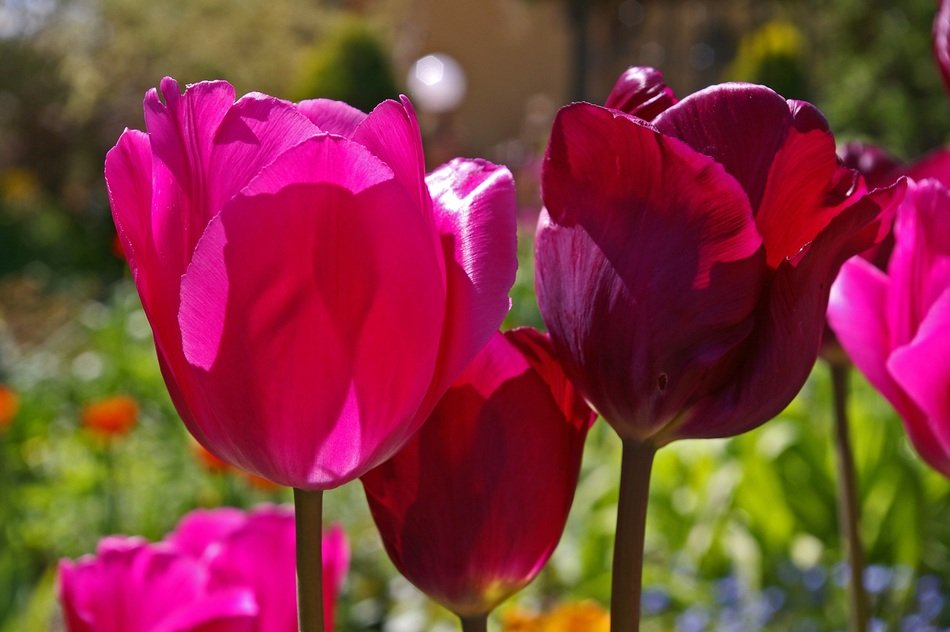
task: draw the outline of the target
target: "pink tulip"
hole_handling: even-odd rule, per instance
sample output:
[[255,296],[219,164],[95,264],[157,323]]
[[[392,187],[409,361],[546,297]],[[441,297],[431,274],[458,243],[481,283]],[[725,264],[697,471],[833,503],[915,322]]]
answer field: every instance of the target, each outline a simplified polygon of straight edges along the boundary
[[[138,538],[107,537],[99,545],[97,554],[72,562],[65,559],[60,565],[60,595],[68,632],[278,632],[296,632],[297,624],[295,581],[295,539],[293,511],[264,506],[247,513],[234,509],[198,510],[188,514],[163,542],[152,544]],[[324,600],[326,628],[333,631],[334,605],[348,568],[349,552],[346,536],[337,524],[324,534]]]
[[560,357],[585,396],[624,439],[660,446],[677,439],[727,436],[744,432],[772,418],[790,402],[807,378],[818,354],[829,288],[842,261],[878,242],[887,233],[891,209],[902,185],[869,194],[861,175],[837,164],[834,140],[821,113],[807,102],[787,101],[766,87],[746,84],[725,84],[708,88],[670,105],[649,122],[618,110],[578,102],[562,109],[555,120],[545,160],[542,188],[546,208],[538,225],[536,283],[541,311]]
[[150,544],[137,538],[110,537],[100,541],[96,557],[83,558],[76,562],[64,561],[60,564],[60,599],[68,632],[127,632],[131,630],[142,632],[254,632],[254,620],[259,610],[252,592],[244,588],[210,591],[208,570],[197,560],[165,544]]
[[939,65],[946,89],[950,92],[950,0],[938,0],[938,11],[934,19],[932,32],[934,53]]
[[576,486],[584,440],[594,418],[553,357],[548,337],[530,329],[520,329],[496,335],[448,390],[418,434],[391,459],[362,478],[370,507],[391,559],[404,576],[432,598],[462,617],[484,616],[499,603],[531,581],[549,558],[561,536]]
[[221,81],[192,84],[182,95],[173,79],[165,78],[160,93],[152,89],[144,98],[147,133],[126,130],[106,159],[106,177],[115,223],[154,335],[160,364],[178,411],[196,440],[222,459],[278,483],[304,489],[329,489],[355,478],[389,457],[413,434],[441,394],[496,329],[510,306],[507,294],[515,274],[515,200],[509,171],[481,160],[454,159],[425,178],[419,128],[409,100],[383,102],[368,115],[339,102],[316,100],[294,104],[253,92],[236,101],[233,86]]
[[861,258],[852,259],[844,265],[833,287],[828,313],[829,322],[843,348],[860,371],[891,403],[902,417],[914,445],[925,461],[945,475],[950,476],[950,303],[950,191],[934,180],[925,180],[908,186],[908,194],[898,210],[894,229],[895,247],[885,273]]

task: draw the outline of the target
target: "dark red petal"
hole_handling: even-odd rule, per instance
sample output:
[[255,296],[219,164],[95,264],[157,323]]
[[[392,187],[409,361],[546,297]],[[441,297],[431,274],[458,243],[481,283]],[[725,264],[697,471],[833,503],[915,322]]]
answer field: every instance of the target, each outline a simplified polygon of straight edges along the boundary
[[647,120],[652,120],[662,112],[677,102],[672,89],[665,85],[663,74],[655,68],[643,66],[631,66],[619,77],[605,103],[605,107],[619,110],[631,115]]
[[786,100],[767,87],[748,84],[728,83],[710,87],[690,95],[660,114],[655,121],[656,128],[663,133],[679,138],[698,151],[715,159],[740,183],[748,195],[753,211],[757,210],[765,189],[772,163],[793,124],[793,118]]
[[538,232],[536,283],[541,311],[556,347],[590,402],[625,436],[643,438],[677,414],[681,404],[718,377],[712,370],[747,334],[764,270],[759,239],[744,192],[718,163],[632,117],[587,104],[564,107],[555,122],[543,172],[543,195],[551,220],[542,217]]
[[755,332],[749,341],[741,368],[723,390],[697,404],[681,425],[664,438],[665,440],[730,436],[747,431],[774,417],[794,398],[807,378],[816,360],[825,324],[825,315],[831,286],[843,262],[883,238],[889,228],[895,207],[902,199],[906,185],[903,179],[891,187],[874,192],[840,213],[799,257],[782,262],[772,279],[759,313]]

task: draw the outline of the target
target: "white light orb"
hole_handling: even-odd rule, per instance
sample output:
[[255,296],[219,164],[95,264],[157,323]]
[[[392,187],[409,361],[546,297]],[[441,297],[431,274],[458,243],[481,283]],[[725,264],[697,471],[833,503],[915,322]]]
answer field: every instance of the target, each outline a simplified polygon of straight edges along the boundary
[[438,114],[452,111],[460,105],[466,93],[466,80],[464,71],[455,59],[445,53],[433,53],[421,57],[411,66],[407,79],[407,88],[415,106],[425,112]]

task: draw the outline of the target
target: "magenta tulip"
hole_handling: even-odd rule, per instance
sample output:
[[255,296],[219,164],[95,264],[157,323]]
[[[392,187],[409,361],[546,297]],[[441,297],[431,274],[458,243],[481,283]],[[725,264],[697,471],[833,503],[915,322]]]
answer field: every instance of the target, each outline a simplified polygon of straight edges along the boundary
[[106,159],[106,178],[116,226],[155,338],[159,360],[175,405],[196,440],[222,459],[275,482],[307,490],[329,489],[355,478],[387,459],[414,433],[442,393],[489,338],[507,312],[516,265],[514,187],[508,170],[480,160],[453,160],[425,178],[419,128],[409,101],[386,101],[367,115],[339,102],[316,100],[294,104],[253,92],[236,101],[233,86],[221,81],[192,84],[182,95],[173,79],[165,80],[145,97],[146,132],[126,131]]
[[362,478],[371,510],[389,556],[399,570],[422,591],[467,621],[485,617],[496,605],[531,581],[549,558],[560,538],[574,494],[585,436],[594,418],[553,357],[548,337],[530,329],[519,329],[495,336],[442,398],[421,430],[397,455]]
[[555,121],[544,164],[543,194],[546,210],[540,219],[537,244],[537,289],[541,312],[568,371],[589,400],[622,437],[659,446],[676,439],[727,436],[749,430],[779,413],[801,388],[817,357],[830,284],[843,260],[873,245],[886,234],[897,187],[870,194],[860,175],[837,164],[833,138],[822,115],[810,104],[786,100],[762,85],[724,84],[698,92],[664,110],[651,122],[611,109],[580,102],[561,109]]
[[133,630],[144,632],[253,632],[258,607],[250,590],[241,588],[223,591],[210,591],[208,573],[199,561],[163,544],[150,544],[138,538],[111,537],[101,541],[95,558],[84,558],[75,563],[65,561],[60,564],[60,595],[67,632],[126,632]]
[[[60,596],[68,632],[293,632],[297,631],[293,511],[275,507],[262,507],[247,513],[234,509],[200,510],[190,513],[162,543],[149,543],[139,538],[111,537],[101,541],[95,556],[60,563]],[[324,534],[324,601],[327,630],[333,630],[333,607],[347,570],[349,551],[345,535],[337,525]]]
[[898,209],[894,232],[896,245],[885,273],[859,257],[846,263],[833,287],[828,316],[840,343],[855,365],[891,403],[903,419],[913,444],[926,462],[950,478],[950,296],[950,192],[936,181],[925,180],[909,186],[907,197]]

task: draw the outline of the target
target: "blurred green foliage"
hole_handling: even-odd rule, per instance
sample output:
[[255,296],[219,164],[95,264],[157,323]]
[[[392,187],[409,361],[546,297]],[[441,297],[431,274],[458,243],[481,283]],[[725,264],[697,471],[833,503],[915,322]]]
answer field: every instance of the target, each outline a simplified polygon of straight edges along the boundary
[[367,112],[384,100],[398,98],[400,91],[395,82],[388,57],[381,44],[379,36],[360,20],[348,19],[339,24],[304,61],[302,77],[293,95],[294,99],[326,98],[344,101],[357,108]]
[[839,138],[858,137],[881,145],[898,156],[910,161],[928,150],[945,143],[950,135],[950,104],[932,53],[931,28],[936,8],[934,0],[836,0],[832,3],[815,0],[805,0],[791,5],[790,12],[809,33],[807,67],[816,101]]

